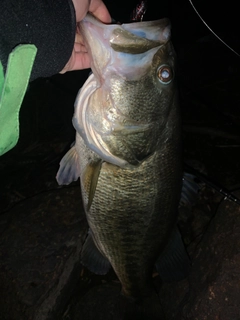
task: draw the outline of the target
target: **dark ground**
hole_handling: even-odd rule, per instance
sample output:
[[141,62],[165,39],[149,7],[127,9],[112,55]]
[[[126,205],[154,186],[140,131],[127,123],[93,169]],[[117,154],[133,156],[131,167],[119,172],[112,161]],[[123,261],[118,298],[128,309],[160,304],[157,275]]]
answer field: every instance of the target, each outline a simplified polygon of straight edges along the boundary
[[[85,70],[33,81],[30,85],[21,110],[21,134],[19,144],[0,159],[0,320],[41,320],[114,319],[113,304],[119,291],[119,284],[112,271],[105,277],[93,275],[81,267],[79,260],[79,253],[87,231],[80,195],[79,182],[74,183],[67,187],[61,188],[57,185],[55,178],[59,162],[74,140],[75,133],[71,123],[74,101],[78,90],[87,78],[89,70]],[[209,181],[223,187],[230,192],[235,191],[240,199],[240,166],[239,162],[240,150],[240,58],[214,37],[197,16],[187,1],[175,1],[163,3],[161,11],[156,10],[156,6],[149,0],[149,9],[146,15],[146,20],[156,19],[165,16],[170,17],[173,25],[173,41],[178,57],[178,78],[183,127],[184,157],[185,163],[206,176]],[[167,319],[181,319],[240,320],[240,209],[238,204],[228,200],[213,188],[204,184],[193,207],[184,207],[180,209],[179,226],[193,264],[192,271],[187,279],[179,283],[165,284],[161,286],[160,295]],[[208,8],[206,1],[196,1],[195,5],[214,31],[236,50],[240,52],[239,33],[234,16],[235,8],[231,6],[220,8],[219,4],[212,9]],[[112,16],[119,21],[127,21],[136,1],[129,1],[119,6],[111,0],[106,2]],[[156,286],[160,288],[158,276],[155,275]]]

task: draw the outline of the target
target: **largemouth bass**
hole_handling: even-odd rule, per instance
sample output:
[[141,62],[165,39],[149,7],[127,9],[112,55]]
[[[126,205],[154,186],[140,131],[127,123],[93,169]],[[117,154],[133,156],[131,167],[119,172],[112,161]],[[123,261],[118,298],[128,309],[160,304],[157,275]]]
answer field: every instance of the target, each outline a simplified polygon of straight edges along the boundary
[[[91,57],[91,68],[93,72],[82,87],[76,100],[73,124],[76,130],[76,143],[61,161],[57,179],[60,184],[68,184],[80,177],[82,196],[86,215],[90,230],[82,251],[82,263],[95,273],[106,274],[111,265],[122,284],[122,294],[133,308],[126,308],[124,319],[130,317],[137,319],[160,319],[161,307],[152,282],[152,273],[155,265],[163,280],[176,279],[183,277],[189,262],[176,226],[178,207],[182,184],[182,155],[181,128],[175,72],[176,57],[170,38],[170,24],[168,19],[119,25],[104,25],[89,14],[80,24],[80,29]],[[178,270],[176,274],[172,273],[176,266]]]

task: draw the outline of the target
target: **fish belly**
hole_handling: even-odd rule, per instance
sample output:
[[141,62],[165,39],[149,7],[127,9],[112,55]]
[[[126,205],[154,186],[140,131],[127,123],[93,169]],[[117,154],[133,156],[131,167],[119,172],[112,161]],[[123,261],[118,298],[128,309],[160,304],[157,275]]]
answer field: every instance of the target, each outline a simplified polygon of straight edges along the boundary
[[[181,188],[181,165],[178,161],[177,148],[173,148],[167,144],[147,158],[140,164],[132,169],[124,169],[106,162],[103,162],[98,179],[97,185],[93,200],[89,211],[86,210],[89,197],[90,180],[81,176],[81,183],[82,195],[88,222],[96,243],[100,250],[110,262],[122,285],[125,295],[138,296],[146,293],[152,286],[150,279],[155,261],[165,246],[176,222],[178,201]],[[97,161],[97,155],[86,147],[81,137],[77,135],[76,144],[80,159],[80,172],[84,172],[91,161]]]

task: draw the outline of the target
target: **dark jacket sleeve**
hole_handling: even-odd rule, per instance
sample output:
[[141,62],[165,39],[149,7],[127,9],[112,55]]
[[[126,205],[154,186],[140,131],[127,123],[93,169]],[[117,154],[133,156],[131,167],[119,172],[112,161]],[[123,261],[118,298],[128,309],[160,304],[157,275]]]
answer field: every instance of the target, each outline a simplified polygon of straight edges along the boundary
[[75,11],[71,0],[0,0],[0,59],[6,72],[6,69],[8,56],[15,47],[20,44],[34,44],[38,49],[31,76],[31,80],[41,77],[48,77],[61,71],[69,60],[72,52],[74,43],[76,26]]

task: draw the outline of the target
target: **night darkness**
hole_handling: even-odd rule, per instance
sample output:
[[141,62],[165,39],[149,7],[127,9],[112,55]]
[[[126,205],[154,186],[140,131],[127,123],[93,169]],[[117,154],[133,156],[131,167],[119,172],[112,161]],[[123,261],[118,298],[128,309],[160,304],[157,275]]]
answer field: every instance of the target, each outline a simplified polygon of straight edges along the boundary
[[[15,148],[0,158],[0,320],[89,320],[94,319],[115,320],[114,302],[120,286],[112,271],[106,276],[94,276],[80,265],[79,251],[88,230],[83,212],[78,181],[61,189],[55,179],[61,158],[68,150],[75,137],[72,121],[74,101],[79,90],[89,75],[90,69],[36,80],[30,84],[20,113],[20,140]],[[169,17],[172,25],[172,41],[177,54],[177,75],[182,122],[185,169],[196,174],[200,189],[196,202],[180,209],[179,227],[193,265],[191,274],[187,279],[178,283],[162,284],[157,273],[154,278],[167,320],[219,319],[224,320],[240,319],[240,309],[239,304],[240,288],[239,284],[240,206],[227,198],[232,193],[240,199],[240,57],[215,37],[198,16],[188,0],[168,0],[158,1],[148,0],[148,7],[143,20],[152,20]],[[237,5],[230,1],[226,2],[194,0],[194,4],[202,18],[217,35],[240,55],[239,19]],[[127,23],[138,1],[117,1],[105,0],[112,18],[122,23]],[[201,182],[201,174],[205,180]],[[221,194],[222,189],[226,194]]]

